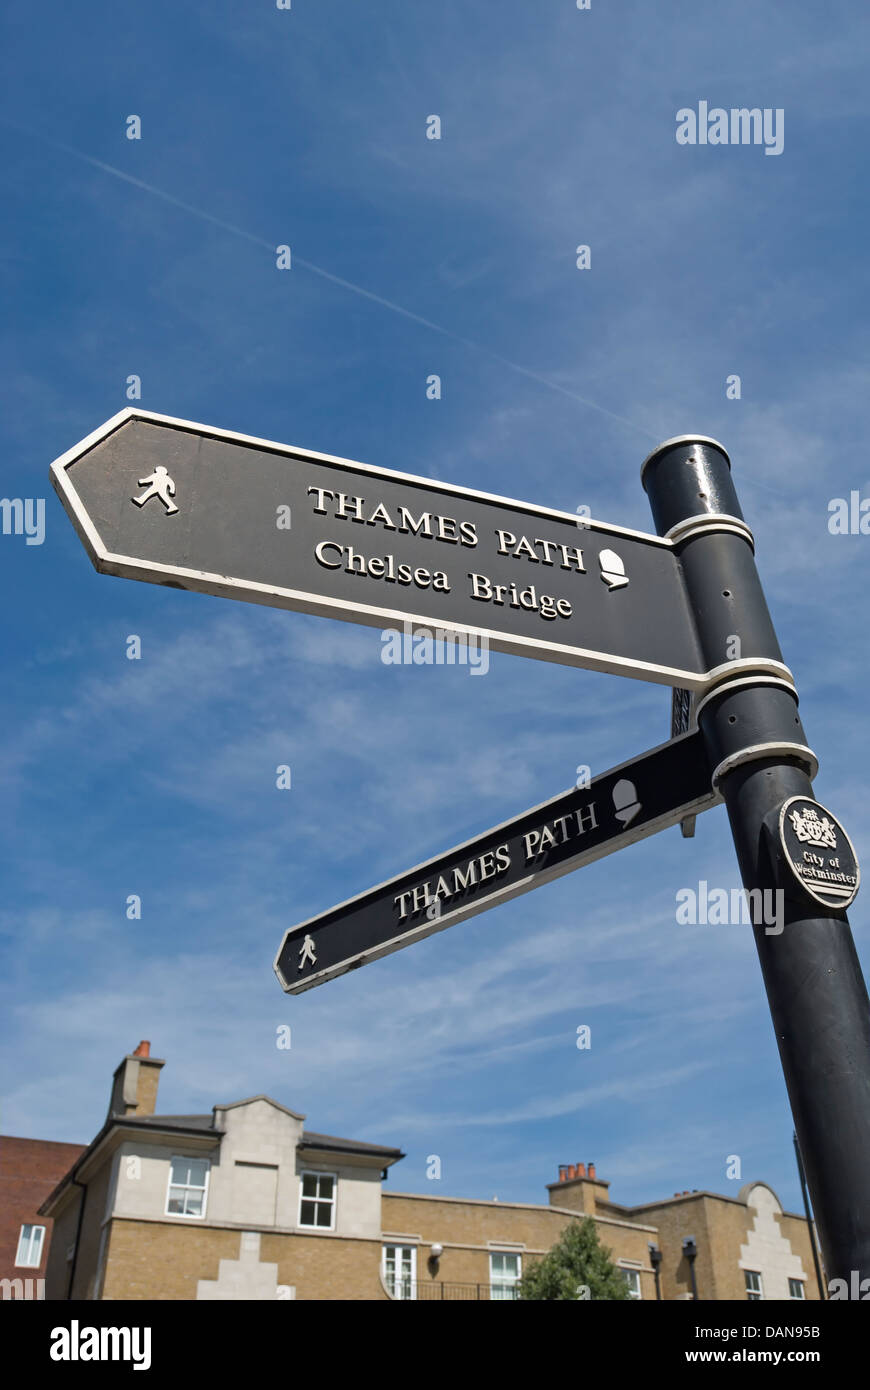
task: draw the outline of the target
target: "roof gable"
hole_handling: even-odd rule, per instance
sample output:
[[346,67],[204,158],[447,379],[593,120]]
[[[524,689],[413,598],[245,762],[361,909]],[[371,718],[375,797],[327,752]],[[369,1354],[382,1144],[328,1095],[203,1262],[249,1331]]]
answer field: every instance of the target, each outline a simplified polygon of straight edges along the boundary
[[213,1106],[213,1114],[218,1111],[225,1111],[247,1106],[260,1102],[265,1102],[285,1114],[298,1121],[304,1121],[305,1115],[295,1111],[281,1104],[268,1095],[260,1094],[248,1098],[225,1104]]

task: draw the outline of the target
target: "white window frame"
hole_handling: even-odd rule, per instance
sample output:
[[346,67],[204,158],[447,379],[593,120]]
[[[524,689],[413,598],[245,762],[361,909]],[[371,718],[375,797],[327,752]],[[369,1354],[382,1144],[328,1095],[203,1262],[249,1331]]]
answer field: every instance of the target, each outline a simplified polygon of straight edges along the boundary
[[[30,1223],[23,1223],[20,1230],[15,1262],[15,1267],[26,1268],[40,1268],[45,1242],[46,1226]],[[35,1260],[33,1256],[33,1247],[35,1234],[39,1233]],[[24,1252],[29,1254],[29,1258],[20,1258]],[[25,1241],[27,1242],[27,1251],[23,1250]],[[30,1233],[25,1238],[25,1231]]]
[[[490,1301],[515,1301],[514,1292],[518,1287],[522,1277],[522,1253],[516,1249],[496,1248],[489,1248],[489,1285]],[[493,1265],[494,1258],[511,1258],[517,1260],[517,1271],[515,1276],[496,1275]],[[502,1290],[511,1290],[510,1300],[495,1293],[495,1289]]]
[[[168,1180],[166,1194],[164,1215],[180,1220],[205,1220],[207,1209],[211,1167],[211,1160],[197,1155],[177,1154],[170,1156]],[[202,1162],[206,1165],[204,1186],[185,1183],[173,1183],[173,1166],[175,1162],[183,1163]],[[174,1212],[169,1209],[170,1198],[173,1188],[202,1193],[202,1208],[199,1213],[191,1212]]]
[[[320,1232],[335,1231],[336,1224],[338,1176],[336,1172],[316,1170],[303,1170],[300,1174],[300,1193],[298,1215],[298,1225],[300,1229]],[[314,1202],[318,1204],[329,1204],[331,1220],[329,1226],[305,1223],[302,1219],[302,1207],[304,1202]],[[331,1198],[304,1196],[304,1181],[305,1177],[313,1177],[319,1180],[323,1178],[330,1178],[333,1185]]]
[[[397,1301],[415,1301],[417,1297],[417,1247],[412,1244],[388,1241],[383,1244],[381,1270],[383,1283],[391,1298]],[[398,1276],[391,1290],[387,1275],[387,1250],[399,1252],[409,1251],[411,1256],[410,1263],[410,1291],[407,1295],[399,1291],[403,1286],[402,1261],[396,1262],[396,1272]]]
[[[764,1301],[763,1282],[761,1271],[756,1270],[744,1269],[744,1276],[745,1290],[748,1301]],[[750,1276],[754,1277],[757,1281],[757,1288],[751,1287],[749,1281]]]
[[617,1266],[627,1285],[631,1300],[642,1301],[641,1265],[628,1264],[620,1261]]
[[[789,1296],[791,1300],[798,1301],[806,1301],[805,1281],[799,1278],[789,1277]],[[792,1291],[792,1287],[796,1285],[800,1288],[800,1293],[796,1294]]]

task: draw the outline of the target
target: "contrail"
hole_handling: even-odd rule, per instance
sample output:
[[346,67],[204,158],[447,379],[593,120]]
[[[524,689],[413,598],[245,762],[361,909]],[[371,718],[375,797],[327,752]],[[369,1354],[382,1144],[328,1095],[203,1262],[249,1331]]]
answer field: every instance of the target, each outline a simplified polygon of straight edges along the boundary
[[[293,264],[331,283],[372,302],[480,354],[537,384],[601,414],[651,439],[656,437],[651,430],[580,395],[550,379],[507,359],[494,351],[392,301],[298,256],[293,251]],[[187,202],[124,171],[64,143],[0,118],[0,123],[84,162],[232,235],[274,252],[272,243]]]

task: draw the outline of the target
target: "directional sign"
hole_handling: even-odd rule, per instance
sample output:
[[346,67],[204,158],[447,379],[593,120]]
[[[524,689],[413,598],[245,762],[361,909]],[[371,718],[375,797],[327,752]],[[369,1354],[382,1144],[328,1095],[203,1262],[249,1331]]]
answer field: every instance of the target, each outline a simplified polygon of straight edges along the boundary
[[561,512],[134,409],[124,410],[52,465],[52,480],[96,568],[101,572],[381,627],[431,635],[456,642],[486,640],[494,649],[700,691],[709,682],[688,602],[679,561],[671,541]]
[[712,789],[701,736],[696,730],[662,745],[544,803],[286,932],[274,966],[285,992],[300,993],[543,884],[717,804],[722,798]]

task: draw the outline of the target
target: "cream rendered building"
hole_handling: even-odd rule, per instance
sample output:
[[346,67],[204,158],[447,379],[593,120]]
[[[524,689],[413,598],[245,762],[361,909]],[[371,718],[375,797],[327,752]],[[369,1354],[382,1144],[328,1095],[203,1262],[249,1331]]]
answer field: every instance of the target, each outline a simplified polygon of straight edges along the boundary
[[116,1069],[107,1121],[40,1209],[54,1224],[46,1274],[45,1298],[57,1300],[512,1299],[527,1263],[547,1253],[567,1225],[590,1216],[634,1298],[656,1299],[653,1255],[661,1254],[659,1292],[666,1300],[691,1296],[682,1240],[690,1230],[699,1246],[695,1270],[700,1298],[754,1298],[788,1298],[815,1297],[807,1222],[783,1212],[772,1190],[759,1183],[730,1199],[711,1193],[682,1193],[666,1202],[626,1209],[609,1201],[609,1185],[596,1176],[594,1165],[559,1168],[559,1180],[549,1185],[549,1205],[464,1199],[383,1191],[388,1171],[403,1155],[400,1149],[320,1134],[304,1128],[304,1116],[263,1095],[215,1107],[210,1114],[162,1116],[154,1113],[162,1061],[150,1057],[150,1044],[143,1043]]

